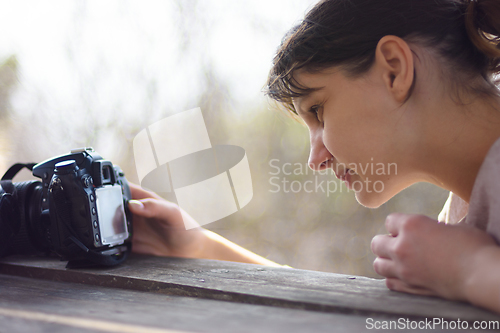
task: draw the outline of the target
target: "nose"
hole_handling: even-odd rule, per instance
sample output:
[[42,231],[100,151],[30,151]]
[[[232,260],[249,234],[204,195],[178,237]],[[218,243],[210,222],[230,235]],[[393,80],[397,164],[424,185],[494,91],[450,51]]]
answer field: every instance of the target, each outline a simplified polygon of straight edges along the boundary
[[325,146],[323,140],[323,129],[319,130],[320,129],[310,132],[310,152],[308,164],[311,169],[317,171],[329,168],[331,165],[333,157],[332,155]]

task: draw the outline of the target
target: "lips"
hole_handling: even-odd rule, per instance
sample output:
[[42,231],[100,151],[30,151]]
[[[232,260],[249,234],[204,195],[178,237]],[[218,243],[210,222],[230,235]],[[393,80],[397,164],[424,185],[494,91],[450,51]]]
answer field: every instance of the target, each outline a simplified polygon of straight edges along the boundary
[[350,176],[349,171],[351,169],[345,169],[344,171],[339,173],[335,172],[335,174],[336,178],[342,181],[345,181],[348,175],[349,176]]
[[351,170],[349,169],[347,169],[340,173],[335,172],[336,178],[346,183],[347,188],[351,189],[351,179],[352,175],[349,171]]

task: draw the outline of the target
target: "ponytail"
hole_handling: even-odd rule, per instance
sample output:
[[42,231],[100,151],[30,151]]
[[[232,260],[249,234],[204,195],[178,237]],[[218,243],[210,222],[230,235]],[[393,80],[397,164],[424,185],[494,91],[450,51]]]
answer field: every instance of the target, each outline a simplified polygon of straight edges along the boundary
[[489,70],[492,74],[496,75],[500,74],[500,0],[468,0],[468,5],[466,11],[465,18],[466,30],[471,41],[479,51],[480,51],[489,58]]

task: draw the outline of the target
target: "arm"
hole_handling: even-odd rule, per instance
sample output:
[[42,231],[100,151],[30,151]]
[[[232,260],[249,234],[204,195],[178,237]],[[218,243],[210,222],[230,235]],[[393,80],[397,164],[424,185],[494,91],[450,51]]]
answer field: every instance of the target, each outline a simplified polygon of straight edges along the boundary
[[473,304],[500,313],[500,247],[496,246],[492,246],[490,247],[486,247],[476,254],[476,264],[470,275],[469,279],[466,282],[465,289],[466,299]]
[[386,277],[386,285],[392,290],[424,295],[433,295],[455,300],[467,301],[477,305],[500,313],[500,248],[488,234],[476,228],[466,225],[446,225],[424,216],[420,215],[390,214],[386,221],[386,228],[390,234],[376,236],[372,242],[372,251],[378,256],[374,263],[374,268],[377,273]]
[[233,261],[266,265],[271,266],[281,266],[276,263],[266,259],[231,242],[223,237],[201,227],[185,230],[184,219],[188,219],[190,224],[197,224],[191,217],[175,204],[165,200],[153,193],[147,191],[136,185],[130,184],[133,200],[129,201],[129,208],[133,215],[133,222],[134,232],[132,242],[134,252],[162,256],[172,256],[211,259]]

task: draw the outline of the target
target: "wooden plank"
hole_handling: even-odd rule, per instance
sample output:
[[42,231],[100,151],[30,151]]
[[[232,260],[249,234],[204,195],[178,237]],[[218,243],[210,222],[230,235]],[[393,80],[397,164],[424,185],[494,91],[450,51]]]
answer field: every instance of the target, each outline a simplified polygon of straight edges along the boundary
[[33,326],[40,328],[40,325],[47,325],[42,330],[53,332],[57,330],[62,326],[70,327],[74,329],[101,332],[109,332],[132,333],[136,332],[147,333],[187,333],[187,331],[181,331],[143,326],[126,324],[107,320],[97,320],[90,318],[85,318],[69,316],[56,315],[44,312],[29,311],[23,310],[15,310],[7,308],[0,308],[0,318],[4,317],[2,321],[2,328],[7,329],[11,332],[14,330],[22,332],[33,332]]
[[[166,333],[191,332],[238,333],[255,332],[264,333],[285,332],[289,333],[308,332],[366,332],[366,317],[357,315],[330,314],[326,313],[236,303],[153,293],[64,282],[59,282],[4,275],[0,275],[0,332],[117,332]],[[374,320],[387,320],[387,318],[378,316]]]
[[65,262],[44,258],[4,258],[0,265],[0,273],[57,281],[74,282],[102,286],[161,293],[170,295],[185,296],[244,303],[336,313],[371,315],[386,315],[414,318],[434,317],[472,321],[477,320],[500,320],[500,315],[463,303],[450,301],[432,297],[418,296],[389,291],[382,280],[328,273],[293,269],[266,267],[255,265],[209,260],[140,256],[136,255],[119,267],[70,270],[64,268]]

